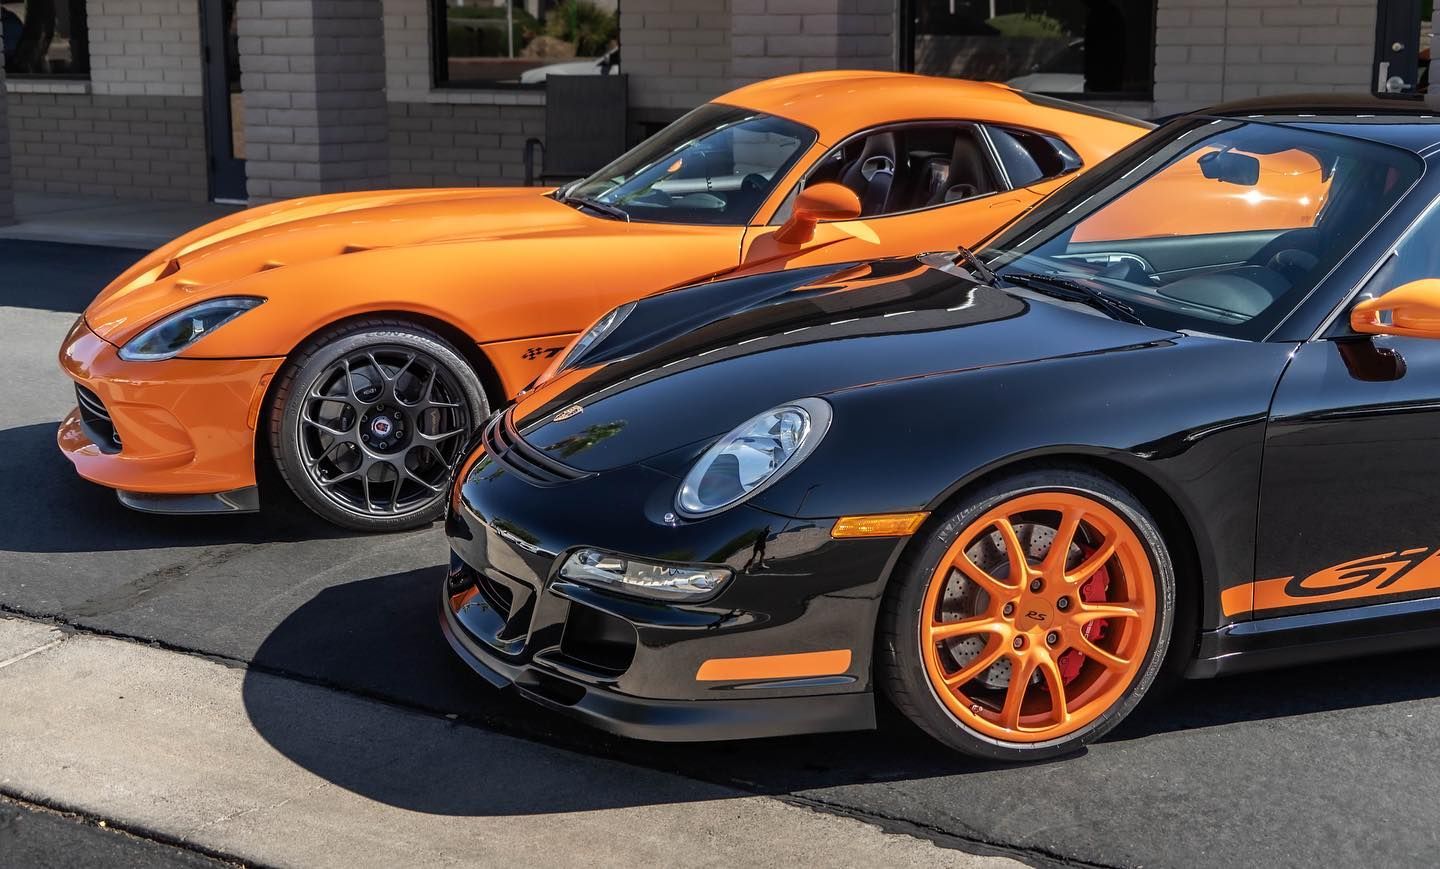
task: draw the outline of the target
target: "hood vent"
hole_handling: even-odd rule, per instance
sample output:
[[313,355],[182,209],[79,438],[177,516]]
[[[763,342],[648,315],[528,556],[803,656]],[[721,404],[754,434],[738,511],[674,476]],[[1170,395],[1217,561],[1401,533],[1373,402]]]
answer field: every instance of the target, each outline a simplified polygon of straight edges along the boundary
[[351,244],[342,248],[341,255],[345,255],[367,251],[372,249],[374,249],[368,246],[364,246]]

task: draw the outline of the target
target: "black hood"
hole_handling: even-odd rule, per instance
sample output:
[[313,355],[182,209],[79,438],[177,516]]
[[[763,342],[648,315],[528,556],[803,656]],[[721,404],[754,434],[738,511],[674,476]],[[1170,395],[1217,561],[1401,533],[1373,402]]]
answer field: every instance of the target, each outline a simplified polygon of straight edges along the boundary
[[798,398],[879,386],[899,380],[1125,348],[1175,338],[1173,333],[1121,322],[1069,306],[979,284],[963,272],[906,258],[845,266],[808,269],[724,281],[666,293],[640,301],[619,328],[580,359],[578,365],[520,399],[515,411],[516,424],[527,441],[573,467],[591,471],[605,471],[713,439],[766,409]]

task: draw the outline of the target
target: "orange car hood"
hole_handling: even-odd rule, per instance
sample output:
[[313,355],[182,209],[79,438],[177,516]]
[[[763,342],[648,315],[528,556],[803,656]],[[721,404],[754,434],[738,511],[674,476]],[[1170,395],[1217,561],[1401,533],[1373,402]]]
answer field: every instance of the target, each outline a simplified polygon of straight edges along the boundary
[[369,250],[461,241],[483,241],[580,233],[591,236],[625,224],[588,216],[545,195],[548,191],[535,188],[503,188],[376,192],[305,198],[249,210],[199,229],[154,252],[111,283],[89,306],[84,314],[90,327],[106,341],[121,343],[158,318],[208,298],[246,294],[244,279],[261,272]]

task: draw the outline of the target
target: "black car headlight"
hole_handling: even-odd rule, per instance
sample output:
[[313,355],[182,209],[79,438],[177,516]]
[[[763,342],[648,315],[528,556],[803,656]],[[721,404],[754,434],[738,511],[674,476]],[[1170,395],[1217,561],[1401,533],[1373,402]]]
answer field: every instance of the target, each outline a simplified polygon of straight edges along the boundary
[[127,361],[158,361],[172,358],[204,337],[240,315],[262,304],[266,300],[256,297],[226,297],[201,302],[171,315],[151,326],[125,344],[118,354]]
[[683,517],[698,518],[720,512],[757,494],[783,477],[815,449],[829,428],[832,417],[830,404],[818,398],[804,398],[768,410],[749,420],[718,441],[704,453],[683,479],[676,497],[676,509]]
[[730,568],[689,565],[669,565],[640,560],[593,549],[580,549],[568,556],[560,570],[560,577],[600,586],[638,596],[673,601],[700,601],[715,595],[733,577]]

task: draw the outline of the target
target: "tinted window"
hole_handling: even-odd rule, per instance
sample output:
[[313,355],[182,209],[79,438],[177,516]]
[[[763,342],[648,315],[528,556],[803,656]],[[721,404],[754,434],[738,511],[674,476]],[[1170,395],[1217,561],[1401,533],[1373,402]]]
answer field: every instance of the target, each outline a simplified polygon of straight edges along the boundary
[[631,219],[679,223],[737,225],[747,223],[794,162],[815,142],[815,132],[789,120],[745,109],[709,104],[694,110],[592,176],[563,189],[562,195],[588,198],[625,210]]
[[35,2],[31,0],[3,0],[0,4],[0,33],[3,37],[4,68],[8,76],[47,76],[68,77],[89,75],[85,0],[55,0],[51,2]]
[[1190,329],[1247,338],[1261,338],[1326,276],[1418,178],[1422,164],[1413,154],[1379,144],[1282,125],[1209,121],[1147,151],[1133,151],[1132,166],[1113,167],[1109,185],[1069,189],[1035,217],[1010,227],[988,247],[985,257],[1003,274],[1051,274],[1086,283],[1130,304],[1145,322],[1171,329]]

